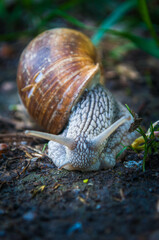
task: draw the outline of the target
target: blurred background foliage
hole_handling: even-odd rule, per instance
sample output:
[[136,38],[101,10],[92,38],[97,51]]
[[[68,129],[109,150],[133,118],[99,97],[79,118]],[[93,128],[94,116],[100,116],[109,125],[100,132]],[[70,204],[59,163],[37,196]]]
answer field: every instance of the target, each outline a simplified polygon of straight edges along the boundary
[[125,50],[137,47],[150,54],[158,58],[159,58],[159,40],[158,36],[159,30],[159,2],[156,0],[129,0],[125,1],[119,0],[65,0],[67,1],[59,0],[0,0],[0,41],[12,41],[27,37],[32,37],[47,29],[58,27],[69,27],[86,32],[91,38],[94,44],[98,46],[107,34],[108,36],[113,38],[122,39],[126,39],[130,40],[123,45],[117,47],[113,53],[115,55]]

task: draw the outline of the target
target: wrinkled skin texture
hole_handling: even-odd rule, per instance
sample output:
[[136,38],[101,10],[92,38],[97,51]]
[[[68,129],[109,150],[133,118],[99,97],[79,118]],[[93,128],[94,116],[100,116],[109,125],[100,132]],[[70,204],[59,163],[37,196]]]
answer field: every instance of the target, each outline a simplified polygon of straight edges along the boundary
[[[122,104],[115,100],[115,99],[110,92],[100,85],[98,85],[91,90],[86,90],[83,96],[76,105],[73,109],[69,119],[68,125],[61,135],[63,135],[74,140],[77,146],[72,150],[69,149],[61,144],[50,141],[48,145],[48,154],[52,159],[52,160],[57,167],[62,167],[69,170],[92,171],[103,169],[112,168],[116,163],[116,154],[124,147],[120,144],[129,145],[136,138],[137,134],[136,132],[129,132],[130,127],[133,122],[133,118],[129,112]],[[91,145],[91,139],[101,133],[116,121],[123,116],[130,116],[130,120],[126,122],[122,125],[107,139],[97,148],[99,149],[93,149]]]

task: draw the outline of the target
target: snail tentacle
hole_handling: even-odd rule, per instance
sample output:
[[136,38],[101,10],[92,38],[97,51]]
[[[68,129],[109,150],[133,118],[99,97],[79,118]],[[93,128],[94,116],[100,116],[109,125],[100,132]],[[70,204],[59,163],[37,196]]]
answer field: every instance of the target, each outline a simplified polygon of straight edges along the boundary
[[27,130],[26,132],[25,130],[25,134],[28,135],[37,137],[42,138],[44,139],[53,141],[63,145],[67,147],[71,150],[73,150],[74,149],[76,145],[74,140],[63,136],[61,135],[56,135],[42,132],[36,131]]
[[104,131],[97,136],[92,139],[94,140],[91,140],[91,144],[92,148],[97,148],[112,134],[116,129],[127,121],[131,120],[130,115],[129,117],[125,116],[122,117],[118,120],[115,122]]

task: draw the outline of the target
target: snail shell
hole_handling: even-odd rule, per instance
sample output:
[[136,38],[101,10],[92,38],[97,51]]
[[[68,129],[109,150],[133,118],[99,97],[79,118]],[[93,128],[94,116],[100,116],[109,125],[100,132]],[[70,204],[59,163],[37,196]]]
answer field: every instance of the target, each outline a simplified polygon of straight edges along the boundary
[[20,96],[30,115],[48,132],[56,134],[60,132],[64,127],[68,119],[71,109],[79,99],[86,88],[89,88],[93,85],[93,81],[100,81],[102,84],[102,77],[99,77],[100,71],[100,66],[95,48],[89,39],[83,34],[75,30],[67,29],[64,28],[60,29],[55,29],[46,31],[33,39],[23,52],[20,59],[17,76],[17,83]]

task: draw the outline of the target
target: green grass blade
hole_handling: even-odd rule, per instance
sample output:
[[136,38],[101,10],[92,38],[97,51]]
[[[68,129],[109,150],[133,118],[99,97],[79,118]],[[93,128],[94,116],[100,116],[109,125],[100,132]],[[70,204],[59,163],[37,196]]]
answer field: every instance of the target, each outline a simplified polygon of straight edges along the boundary
[[78,27],[85,29],[91,29],[93,28],[86,25],[80,21],[76,18],[75,18],[72,16],[66,13],[66,12],[59,9],[55,9],[53,10],[44,18],[43,19],[37,27],[39,29],[47,25],[48,22],[50,21],[56,16],[63,18],[72,24]]
[[81,28],[84,28],[89,29],[89,27],[77,19],[73,17],[65,12],[58,9],[55,11],[55,14],[61,17],[62,17],[71,23]]
[[42,151],[43,153],[48,145],[48,143],[44,144]]
[[4,0],[0,1],[0,18],[4,19],[7,18],[8,14],[7,11]]
[[131,9],[137,4],[136,0],[133,0],[129,1],[125,1],[121,4],[120,5],[113,13],[102,22],[99,28],[96,33],[92,36],[92,41],[96,46],[100,42],[105,33],[120,19],[124,16],[126,12],[127,12]]
[[86,0],[66,0],[68,1],[63,1],[65,2],[60,5],[60,10],[66,11],[67,10],[77,6]]
[[154,39],[145,39],[145,38],[134,35],[127,32],[123,32],[114,30],[109,30],[109,34],[110,33],[114,35],[129,39],[131,41],[139,48],[148,53],[157,58],[159,58],[159,48],[156,43]]
[[151,35],[154,39],[159,46],[159,39],[153,26],[149,13],[146,1],[144,0],[138,0],[138,7],[143,20],[147,26],[151,34]]
[[124,146],[116,156],[116,158],[117,160],[128,147],[129,149],[129,146]]

